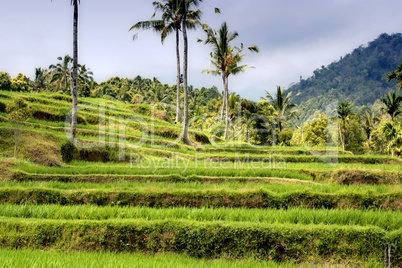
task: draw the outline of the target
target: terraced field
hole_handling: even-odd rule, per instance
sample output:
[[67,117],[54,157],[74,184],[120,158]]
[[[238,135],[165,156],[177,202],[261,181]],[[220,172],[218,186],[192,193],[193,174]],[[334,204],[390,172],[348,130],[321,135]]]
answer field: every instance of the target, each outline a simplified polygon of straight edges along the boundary
[[[13,154],[14,144],[12,130],[15,126],[7,120],[7,113],[0,111],[0,173],[0,256],[4,267],[15,267],[26,263],[30,266],[59,267],[69,265],[75,267],[130,267],[130,263],[138,263],[145,267],[292,267],[383,267],[389,264],[393,267],[402,267],[402,181],[401,159],[387,156],[369,156],[355,155],[332,148],[257,147],[235,141],[228,143],[219,142],[206,134],[192,130],[193,147],[178,142],[180,127],[162,120],[162,112],[145,105],[134,105],[96,99],[81,99],[77,160],[67,164],[62,161],[60,147],[66,140],[65,118],[68,114],[69,97],[56,94],[31,94],[20,94],[34,110],[32,117],[22,125],[18,159],[6,157]],[[0,92],[0,103],[8,104],[18,94]]]

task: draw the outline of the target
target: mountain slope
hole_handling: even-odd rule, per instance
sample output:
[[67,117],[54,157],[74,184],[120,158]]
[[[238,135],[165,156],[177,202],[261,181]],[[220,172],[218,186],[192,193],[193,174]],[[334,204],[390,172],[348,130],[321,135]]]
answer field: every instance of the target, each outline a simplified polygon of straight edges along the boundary
[[390,91],[395,89],[395,82],[387,82],[386,74],[392,72],[402,61],[402,34],[399,33],[390,35],[383,33],[376,40],[369,42],[367,46],[361,46],[357,48],[351,53],[341,57],[339,61],[330,64],[314,71],[314,75],[306,80],[302,79],[296,84],[290,87],[287,91],[291,91],[295,94],[299,92],[302,94],[294,101],[305,109],[301,116],[309,115],[318,109],[322,109],[331,102],[341,99],[346,100],[353,101],[355,105],[368,105],[373,103],[378,99],[382,97]]

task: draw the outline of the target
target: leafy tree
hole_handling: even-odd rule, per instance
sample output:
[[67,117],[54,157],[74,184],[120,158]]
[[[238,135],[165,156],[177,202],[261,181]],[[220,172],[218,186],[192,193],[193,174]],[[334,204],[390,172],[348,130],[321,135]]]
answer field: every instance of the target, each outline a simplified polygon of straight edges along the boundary
[[402,96],[395,92],[390,92],[387,96],[380,99],[380,101],[386,106],[381,108],[381,110],[386,113],[390,115],[392,121],[400,114],[402,113],[401,107],[402,101]]
[[18,76],[11,80],[11,87],[12,91],[21,91],[25,92],[29,91],[31,82],[30,81],[26,76],[20,73],[19,72]]
[[290,146],[291,144],[291,140],[293,136],[293,131],[290,129],[284,129],[279,133],[278,138],[279,145],[286,146]]
[[241,111],[242,115],[243,123],[245,123],[246,130],[246,134],[245,141],[248,142],[249,140],[249,134],[248,136],[249,130],[249,121],[252,116],[257,113],[257,107],[255,103],[246,99],[243,99],[241,102]]
[[[204,43],[212,45],[212,51],[211,56],[212,60],[211,62],[215,69],[208,69],[203,71],[205,72],[222,76],[224,87],[224,93],[223,106],[226,107],[226,118],[224,139],[227,139],[229,119],[229,108],[228,79],[231,74],[235,75],[248,69],[248,65],[239,65],[244,56],[243,51],[243,46],[239,48],[235,46],[230,46],[230,42],[236,39],[238,36],[238,32],[229,32],[226,22],[222,24],[220,29],[216,31],[210,28],[206,28],[203,30],[207,33],[207,38]],[[258,48],[254,45],[249,47],[249,50],[259,52]],[[223,113],[222,111],[221,119],[223,119]]]
[[251,144],[262,145],[272,145],[276,144],[277,140],[276,130],[274,127],[274,119],[277,115],[273,106],[268,104],[267,100],[263,100],[257,103],[257,113],[253,115],[249,122],[249,127],[250,131],[249,136]]
[[303,126],[295,131],[291,140],[290,144],[298,146],[302,145],[306,145],[311,147],[318,146],[325,146],[330,138],[330,134],[328,126],[329,121],[324,113],[319,113],[317,110],[314,117],[312,120],[308,120]]
[[341,100],[338,106],[336,111],[337,115],[337,118],[340,120],[339,129],[340,134],[341,138],[342,149],[345,150],[345,146],[346,132],[347,131],[346,124],[352,114],[352,102],[345,102]]
[[398,91],[401,91],[402,89],[402,62],[394,71],[388,74],[387,75],[387,81],[390,82],[392,80],[396,80],[397,82],[398,87]]
[[0,72],[0,90],[10,91],[11,89],[11,78],[9,74],[5,72]]
[[28,119],[31,113],[30,114],[30,109],[28,105],[21,97],[16,97],[14,101],[7,106],[8,119],[12,122],[14,123],[14,136],[15,144],[14,153],[14,157],[17,157],[19,138],[20,140],[20,124],[24,121]]
[[293,97],[292,92],[291,92],[286,95],[285,90],[286,89],[279,87],[281,86],[277,86],[277,91],[275,99],[268,91],[266,91],[267,95],[267,99],[263,98],[261,99],[267,100],[269,104],[273,106],[275,110],[278,115],[277,119],[279,128],[279,131],[282,131],[283,127],[283,125],[287,120],[292,118],[297,117],[297,110],[292,110],[292,108],[296,107],[296,104],[292,102],[294,98],[301,94],[299,93],[294,96]]
[[356,154],[363,154],[364,152],[364,145],[363,145],[367,138],[365,134],[363,125],[362,125],[360,116],[357,114],[352,114],[346,122],[346,130],[347,130],[345,134],[345,149],[352,152]]

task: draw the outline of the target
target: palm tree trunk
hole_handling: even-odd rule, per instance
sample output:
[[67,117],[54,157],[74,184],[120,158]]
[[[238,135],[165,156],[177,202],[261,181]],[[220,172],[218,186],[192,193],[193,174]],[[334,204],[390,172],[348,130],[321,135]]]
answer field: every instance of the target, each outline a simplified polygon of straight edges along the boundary
[[74,14],[73,35],[74,35],[73,39],[73,77],[72,100],[72,110],[71,127],[70,138],[73,143],[75,143],[77,127],[77,106],[78,102],[77,97],[77,80],[78,58],[78,0],[74,0]]
[[[222,99],[221,115],[221,121],[223,121],[225,112],[226,95],[226,91],[224,89]],[[225,78],[223,74],[222,73],[223,86],[225,83]]]
[[225,92],[222,97],[223,98],[222,102],[221,111],[221,121],[223,121],[224,117],[225,106],[225,102],[226,98],[225,97]]
[[191,144],[191,142],[188,137],[189,119],[188,108],[189,110],[188,102],[187,73],[188,65],[187,67],[188,59],[188,40],[187,36],[186,19],[186,14],[187,12],[186,7],[186,3],[183,3],[184,7],[182,26],[183,35],[184,43],[183,67],[183,73],[184,95],[184,120],[183,124],[182,141],[186,144],[192,145]]
[[223,72],[224,79],[224,83],[225,99],[226,116],[225,123],[225,129],[224,140],[226,140],[228,136],[228,132],[229,118],[229,113],[228,96],[228,75],[227,77],[226,72]]
[[180,121],[180,72],[181,74],[180,65],[180,60],[179,41],[179,29],[176,29],[176,48],[177,66],[177,98],[176,103],[177,107],[176,110],[176,118],[175,123],[177,123],[177,125]]

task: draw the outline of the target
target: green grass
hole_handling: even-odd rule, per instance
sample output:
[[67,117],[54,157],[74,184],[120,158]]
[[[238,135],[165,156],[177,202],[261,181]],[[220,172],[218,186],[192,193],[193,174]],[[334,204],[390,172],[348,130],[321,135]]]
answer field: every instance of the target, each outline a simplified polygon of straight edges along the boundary
[[319,224],[332,225],[345,225],[376,226],[388,230],[396,230],[402,228],[402,212],[394,212],[378,210],[354,210],[350,209],[342,210],[309,209],[297,208],[290,208],[286,210],[258,209],[218,208],[220,209],[204,208],[200,209],[180,208],[166,208],[162,209],[142,207],[102,207],[86,205],[74,206],[46,205],[5,205],[0,205],[0,216],[2,217],[73,220],[81,219],[90,220],[131,219],[162,220],[173,220],[178,219],[200,221],[250,222],[257,223],[313,225]]
[[0,188],[31,188],[33,187],[41,189],[80,190],[86,189],[113,190],[124,190],[148,192],[157,191],[170,191],[183,190],[200,191],[204,190],[227,191],[233,190],[237,191],[264,190],[271,192],[280,194],[296,192],[306,192],[306,191],[331,194],[347,195],[358,194],[371,194],[373,195],[380,194],[401,193],[402,190],[401,185],[348,185],[312,184],[305,185],[303,184],[272,184],[248,183],[246,184],[241,182],[217,183],[183,182],[178,183],[162,182],[127,182],[121,180],[119,181],[103,183],[66,183],[55,181],[44,181],[40,182],[30,181],[26,182],[8,181],[0,182]]
[[[62,268],[67,267],[76,268],[122,268],[126,267],[151,268],[167,267],[182,268],[198,267],[201,268],[209,267],[218,268],[282,268],[311,267],[310,265],[304,264],[291,264],[260,261],[251,259],[241,260],[234,260],[220,259],[208,260],[192,258],[184,254],[179,255],[164,253],[162,254],[146,255],[139,253],[124,253],[116,254],[108,252],[94,252],[90,253],[78,252],[63,253],[51,251],[29,250],[14,250],[0,249],[1,268],[12,268],[16,267],[25,268],[31,267],[52,268]],[[373,262],[365,267],[376,268],[382,268],[381,264]]]
[[105,163],[95,163],[75,162],[63,169],[57,168],[40,166],[27,163],[22,163],[17,167],[18,169],[31,174],[64,174],[68,175],[91,174],[104,174],[127,175],[171,175],[176,174],[182,176],[189,176],[193,175],[217,177],[221,176],[226,177],[267,177],[292,178],[302,180],[312,180],[311,176],[305,174],[292,171],[276,169],[269,169],[269,167],[261,168],[255,168],[253,163],[245,164],[242,169],[235,168],[233,164],[231,168],[229,165],[220,165],[219,163],[205,162],[194,162],[187,160],[176,159],[178,161],[169,161],[164,158],[149,158],[141,160],[137,163]]

